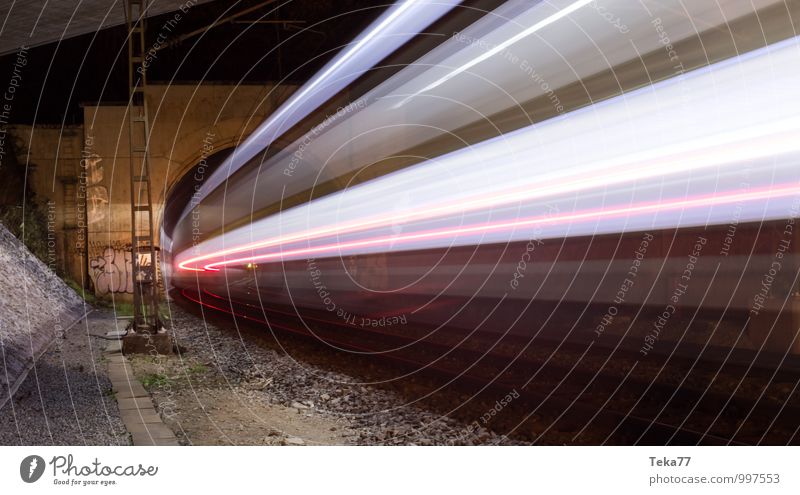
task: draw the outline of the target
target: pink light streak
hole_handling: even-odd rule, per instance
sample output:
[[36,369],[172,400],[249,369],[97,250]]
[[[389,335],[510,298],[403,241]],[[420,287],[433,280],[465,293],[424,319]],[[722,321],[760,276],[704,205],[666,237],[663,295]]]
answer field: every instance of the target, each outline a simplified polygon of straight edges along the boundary
[[434,206],[336,224],[246,244],[190,258],[178,264],[180,270],[203,271],[190,265],[227,255],[286,244],[290,242],[321,238],[329,235],[353,233],[371,228],[477,211],[555,195],[614,185],[690,170],[762,156],[767,149],[771,153],[796,149],[795,134],[791,132],[763,135],[763,133],[780,129],[788,124],[793,128],[797,123],[794,118],[784,123],[772,124],[769,130],[756,127],[725,135],[715,137],[715,146],[710,147],[707,139],[683,144],[681,152],[659,157],[651,161],[649,166],[631,169],[631,165],[639,160],[638,156],[614,159],[610,167],[584,174],[576,179],[555,178],[544,182],[536,187],[526,186]]
[[[263,261],[276,261],[283,258],[301,256],[315,256],[321,254],[332,254],[343,249],[395,245],[414,241],[449,238],[473,234],[507,231],[542,224],[604,219],[682,209],[713,206],[741,202],[763,200],[800,194],[800,184],[792,184],[744,192],[737,192],[656,203],[642,203],[637,205],[588,210],[566,214],[535,217],[502,222],[488,223],[434,230],[403,235],[393,235],[355,241],[328,244],[321,246],[274,252],[208,263],[201,268],[180,266],[185,269],[196,271],[219,271],[220,267]],[[223,257],[233,251],[242,251],[241,246],[203,256],[207,259]],[[186,265],[190,260],[181,264]]]

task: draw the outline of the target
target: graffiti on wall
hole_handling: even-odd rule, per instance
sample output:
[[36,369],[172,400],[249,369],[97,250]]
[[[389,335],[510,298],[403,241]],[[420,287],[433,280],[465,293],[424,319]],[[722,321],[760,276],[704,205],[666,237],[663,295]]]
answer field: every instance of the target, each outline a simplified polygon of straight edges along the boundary
[[87,192],[87,215],[88,223],[93,224],[104,220],[108,211],[109,197],[108,188],[102,184],[104,177],[104,169],[101,163],[102,159],[96,154],[91,154],[86,160]]
[[[125,246],[120,243],[112,243],[112,245],[92,246],[92,254],[90,258],[90,274],[95,288],[95,292],[99,297],[113,293],[125,293],[132,294],[134,289],[133,280],[133,266],[130,245]],[[150,264],[150,253],[141,253],[139,257],[139,264],[145,266]]]
[[132,274],[130,269],[131,265],[131,252],[127,250],[115,249],[112,247],[106,247],[101,255],[90,260],[91,273],[95,288],[95,292],[99,295],[103,295],[113,293],[133,293]]

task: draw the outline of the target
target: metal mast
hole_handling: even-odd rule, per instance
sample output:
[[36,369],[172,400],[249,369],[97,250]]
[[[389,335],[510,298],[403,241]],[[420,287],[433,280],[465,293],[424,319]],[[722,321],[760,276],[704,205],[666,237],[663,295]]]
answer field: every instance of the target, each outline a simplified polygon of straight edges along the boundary
[[133,330],[138,333],[157,333],[160,328],[158,309],[157,261],[154,243],[154,234],[149,155],[149,126],[147,104],[145,96],[146,80],[145,45],[145,16],[151,0],[126,0],[125,4],[128,34],[129,102],[128,107],[131,204],[131,237],[134,310]]

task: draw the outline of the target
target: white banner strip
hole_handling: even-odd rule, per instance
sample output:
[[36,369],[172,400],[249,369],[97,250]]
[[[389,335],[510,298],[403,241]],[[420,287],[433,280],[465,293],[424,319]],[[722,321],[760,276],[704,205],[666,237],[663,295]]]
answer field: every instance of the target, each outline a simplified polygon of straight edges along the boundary
[[2,493],[167,493],[198,489],[205,493],[293,493],[404,494],[413,493],[608,493],[620,494],[671,493],[735,494],[740,493],[800,493],[796,463],[800,451],[794,447],[497,447],[307,447],[299,448],[277,447],[6,447],[0,449]]

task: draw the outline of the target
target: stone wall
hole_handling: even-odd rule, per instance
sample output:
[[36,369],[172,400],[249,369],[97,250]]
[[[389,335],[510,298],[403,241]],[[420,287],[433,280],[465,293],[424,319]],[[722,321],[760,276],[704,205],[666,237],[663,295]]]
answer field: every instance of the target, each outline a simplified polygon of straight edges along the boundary
[[[122,105],[84,105],[84,125],[59,128],[17,126],[11,130],[29,151],[27,159],[32,164],[34,192],[44,201],[55,204],[58,244],[57,254],[59,266],[68,276],[93,288],[98,297],[129,297],[132,292],[130,245],[130,171],[127,108]],[[156,245],[165,202],[170,190],[202,157],[234,146],[248,136],[295,88],[286,86],[275,91],[268,85],[191,84],[187,85],[150,85],[146,94],[151,123],[150,140],[150,166]]]
[[28,180],[39,204],[48,214],[50,244],[52,259],[45,261],[54,269],[79,283],[86,275],[85,261],[86,243],[85,216],[85,200],[81,195],[81,157],[83,142],[83,126],[49,127],[36,127],[17,125],[10,128],[10,134],[16,139],[23,154],[17,158],[22,163],[27,165]]

